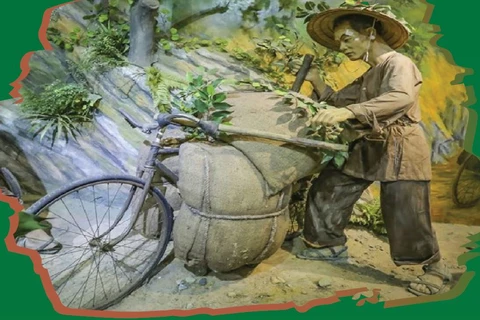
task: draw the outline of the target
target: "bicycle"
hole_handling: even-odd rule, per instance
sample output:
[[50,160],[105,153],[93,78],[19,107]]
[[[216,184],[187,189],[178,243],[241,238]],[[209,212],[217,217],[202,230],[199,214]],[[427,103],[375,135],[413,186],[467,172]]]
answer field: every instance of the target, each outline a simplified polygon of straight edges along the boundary
[[[200,128],[209,136],[218,138],[220,132],[259,136],[282,141],[292,142],[306,146],[344,150],[344,146],[331,144],[319,141],[275,135],[253,130],[243,130],[230,126],[219,125],[213,122],[199,120],[192,116],[184,114],[160,114],[155,116],[155,123],[144,125],[139,124],[129,115],[120,111],[132,128],[140,128],[145,134],[156,130],[156,134],[151,142],[149,152],[143,167],[136,176],[130,175],[111,175],[89,178],[74,182],[40,199],[25,212],[47,218],[57,218],[49,220],[52,225],[51,233],[53,238],[62,245],[62,251],[53,255],[42,255],[43,266],[48,270],[53,285],[60,299],[65,306],[73,308],[104,310],[117,303],[136,289],[149,277],[164,255],[171,236],[173,225],[173,214],[172,209],[160,190],[152,184],[153,175],[157,172],[169,183],[175,187],[179,177],[156,158],[163,154],[179,154],[179,148],[164,147],[161,143],[163,131],[168,125],[180,125]],[[96,275],[91,279],[93,269],[96,269]],[[86,288],[89,284],[95,286],[91,290]],[[140,254],[146,254],[144,258],[140,259]]]
[[[144,125],[137,123],[129,114],[119,111],[132,128],[140,128],[145,134],[156,133],[150,144],[150,148],[142,169],[137,171],[137,175],[111,175],[89,178],[74,182],[38,200],[25,212],[47,218],[51,215],[57,218],[49,220],[52,225],[52,237],[63,246],[59,253],[46,257],[41,255],[43,265],[48,271],[53,285],[61,301],[65,306],[73,308],[104,310],[116,304],[143,284],[152,274],[164,255],[171,238],[174,219],[172,209],[159,188],[152,185],[152,179],[157,171],[165,181],[176,187],[179,177],[156,158],[160,155],[179,154],[179,148],[164,147],[161,142],[164,129],[170,125],[200,128],[205,134],[215,139],[220,139],[220,133],[252,136],[310,147],[341,151],[347,151],[348,146],[252,130],[248,130],[201,120],[190,115],[177,113],[174,108],[173,114],[158,114],[154,116],[154,123]],[[307,72],[307,63],[311,62],[312,57],[307,56],[294,86],[294,91],[297,91]],[[82,211],[82,216],[87,219],[76,219],[69,208]],[[144,259],[138,258],[140,252],[146,252],[148,256]],[[94,279],[90,279],[93,268],[97,270]],[[60,210],[70,221],[52,209]],[[89,283],[94,285],[93,290],[86,290]],[[119,280],[119,275],[127,277]],[[111,185],[120,185],[113,189]]]

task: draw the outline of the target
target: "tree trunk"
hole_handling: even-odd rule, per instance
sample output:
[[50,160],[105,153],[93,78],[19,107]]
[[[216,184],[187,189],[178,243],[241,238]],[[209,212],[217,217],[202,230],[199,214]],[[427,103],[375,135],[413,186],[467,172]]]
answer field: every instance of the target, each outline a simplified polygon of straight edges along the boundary
[[172,27],[177,29],[181,29],[192,23],[197,21],[208,16],[220,13],[224,13],[228,11],[229,7],[229,3],[228,3],[224,5],[219,5],[215,7],[208,9],[200,11],[179,21],[174,22]]
[[128,59],[132,63],[144,67],[149,66],[152,62],[152,58],[154,51],[154,37],[156,22],[157,11],[159,7],[159,3],[158,0],[139,0],[131,7],[130,18],[130,47]]

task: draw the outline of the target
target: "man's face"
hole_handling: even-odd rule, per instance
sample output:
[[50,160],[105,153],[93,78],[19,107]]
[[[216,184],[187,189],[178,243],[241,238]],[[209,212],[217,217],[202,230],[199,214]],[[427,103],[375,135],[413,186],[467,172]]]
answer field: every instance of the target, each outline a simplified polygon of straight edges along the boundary
[[344,53],[349,59],[353,61],[362,59],[367,51],[368,48],[369,38],[368,36],[358,32],[353,29],[348,22],[346,22],[336,27],[334,31],[334,36],[336,41],[340,44],[339,47],[340,52]]

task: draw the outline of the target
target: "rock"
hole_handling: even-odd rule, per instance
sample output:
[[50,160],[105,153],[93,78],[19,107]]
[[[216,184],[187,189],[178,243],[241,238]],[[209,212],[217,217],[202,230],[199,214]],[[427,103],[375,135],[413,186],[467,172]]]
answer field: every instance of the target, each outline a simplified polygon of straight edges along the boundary
[[188,289],[189,287],[188,282],[187,284],[184,280],[180,280],[182,281],[178,284],[177,289],[178,287],[178,291],[182,291]]
[[187,303],[186,309],[193,309],[194,307],[193,303],[189,303],[188,305]]
[[305,291],[302,291],[301,293],[302,295],[306,295],[309,294]]
[[189,277],[185,279],[185,282],[189,284],[192,284],[196,282],[196,279],[191,277]]
[[238,295],[234,292],[229,292],[228,294],[227,292],[227,297],[232,298],[238,297],[236,296]]
[[285,280],[279,277],[273,276],[272,275],[271,279],[270,279],[273,284],[284,284],[285,282]]
[[331,278],[327,277],[326,277],[324,278],[323,278],[317,282],[317,285],[321,288],[327,288],[331,286],[332,285],[332,281]]
[[205,278],[201,278],[198,283],[200,284],[198,285],[205,286],[207,283],[207,279]]

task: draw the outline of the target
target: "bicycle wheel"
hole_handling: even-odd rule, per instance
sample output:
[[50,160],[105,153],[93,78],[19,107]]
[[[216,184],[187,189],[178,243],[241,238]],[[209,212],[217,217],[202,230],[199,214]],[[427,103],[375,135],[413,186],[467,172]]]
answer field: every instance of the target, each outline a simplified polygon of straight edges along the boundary
[[475,206],[480,200],[480,173],[473,170],[469,170],[467,166],[469,163],[469,159],[473,156],[470,156],[465,159],[458,172],[455,179],[452,190],[452,196],[454,203],[458,206],[462,208],[466,208]]
[[[27,212],[47,218],[52,225],[51,234],[56,241],[62,244],[63,249],[53,255],[41,255],[43,265],[48,271],[53,285],[62,303],[69,308],[103,310],[119,302],[143,283],[160,261],[164,254],[172,231],[172,212],[166,200],[157,188],[151,187],[146,199],[142,205],[139,218],[132,229],[128,227],[133,217],[132,204],[144,188],[144,180],[131,176],[105,176],[76,182],[38,200]],[[126,233],[126,237],[115,246],[110,245],[111,240]]]

